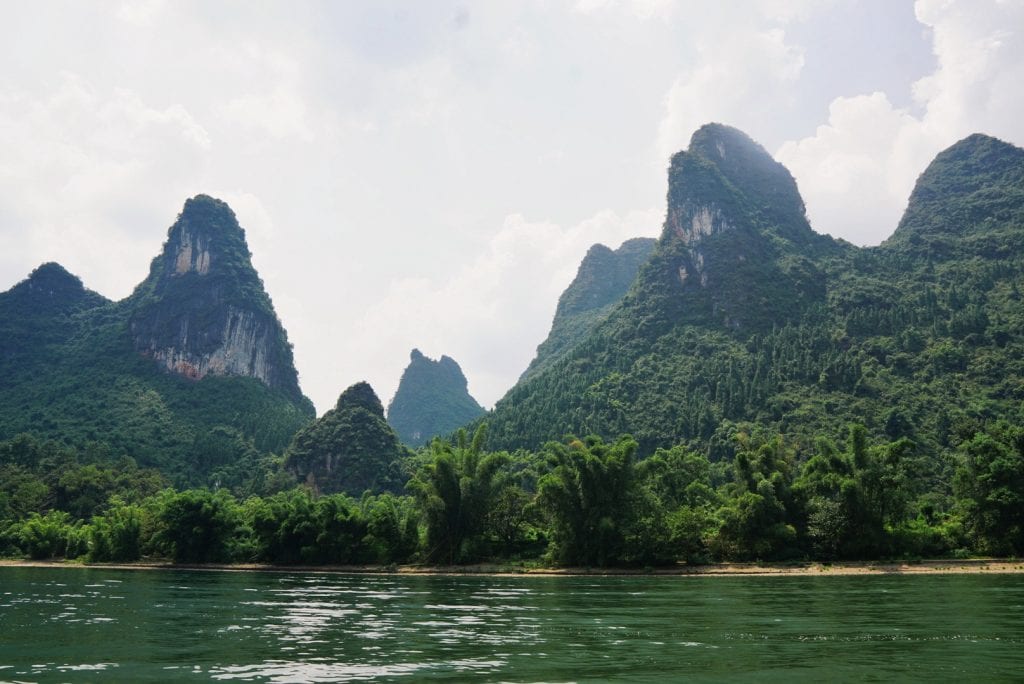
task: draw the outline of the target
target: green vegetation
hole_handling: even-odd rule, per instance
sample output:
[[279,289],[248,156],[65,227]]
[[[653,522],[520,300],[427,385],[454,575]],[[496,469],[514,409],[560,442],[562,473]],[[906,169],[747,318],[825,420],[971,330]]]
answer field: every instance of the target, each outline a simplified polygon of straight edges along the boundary
[[357,496],[365,491],[399,491],[408,478],[405,468],[410,453],[399,443],[396,433],[386,421],[381,402],[369,384],[360,382],[346,389],[340,396],[334,408],[297,433],[285,456],[285,468],[300,482],[306,483],[317,493],[346,493]]
[[807,453],[777,436],[737,434],[729,445],[730,457],[713,463],[702,453],[675,447],[638,460],[636,442],[627,435],[609,444],[594,436],[549,443],[538,452],[487,452],[484,426],[471,439],[461,430],[452,443],[436,440],[416,455],[417,468],[405,487],[406,494],[318,495],[308,486],[239,497],[224,489],[168,490],[159,475],[125,462],[115,467],[98,466],[74,451],[23,437],[0,445],[0,547],[5,555],[119,561],[153,558],[183,562],[262,562],[282,564],[461,563],[485,561],[582,566],[644,566],[715,561],[850,560],[1024,553],[1024,439],[1020,430],[998,423],[957,449],[954,482],[929,484],[919,475],[922,464],[915,444],[906,438],[871,442],[862,425],[853,425],[840,447],[823,438]]
[[738,433],[775,432],[804,453],[812,452],[819,437],[839,441],[849,423],[861,423],[872,440],[908,438],[915,443],[920,476],[949,496],[958,447],[999,420],[1019,425],[1024,394],[1024,191],[1024,151],[984,136],[972,136],[942,153],[921,177],[906,216],[893,238],[878,248],[859,248],[812,233],[790,174],[739,132],[711,125],[694,136],[690,151],[676,156],[670,171],[668,218],[659,244],[628,292],[603,322],[557,361],[514,386],[487,417],[492,445],[506,449],[533,449],[564,434],[634,435],[642,457],[676,445],[707,453],[713,463],[727,456],[727,446]]
[[[128,456],[143,467],[158,469],[178,487],[205,486],[260,491],[266,463],[282,454],[296,432],[314,418],[313,405],[299,392],[289,344],[249,259],[244,234],[227,205],[202,195],[189,200],[170,232],[162,254],[153,261],[150,276],[124,301],[113,303],[84,288],[80,280],[55,264],[45,264],[0,297],[0,440],[25,433],[57,441],[109,462]],[[255,377],[208,374],[200,380],[165,371],[152,354],[170,349],[185,361],[212,351],[206,347],[223,343],[225,319],[249,312],[254,336],[263,335],[268,384]],[[207,273],[176,271],[178,253],[187,247],[194,255],[206,252]]]
[[387,419],[403,443],[412,447],[418,447],[428,443],[434,436],[448,436],[458,428],[481,416],[485,411],[468,393],[467,381],[458,364],[451,357],[443,356],[437,362],[426,357],[416,349],[412,349],[410,362],[403,373],[396,393],[388,407]]
[[[52,264],[0,297],[0,372],[11,388],[0,395],[0,552],[37,558],[84,556],[96,560],[255,561],[286,564],[519,562],[594,566],[693,563],[711,560],[843,560],[1024,553],[1024,191],[1024,151],[984,136],[972,136],[941,154],[920,179],[903,222],[890,240],[877,248],[858,248],[812,232],[792,176],[742,133],[714,124],[695,133],[689,150],[672,158],[665,232],[624,296],[616,259],[597,249],[561,301],[550,341],[527,376],[473,429],[411,451],[401,445],[370,385],[360,383],[343,392],[335,408],[313,423],[306,400],[256,377],[206,377],[198,382],[160,371],[139,350],[140,334],[160,347],[183,329],[175,311],[188,310],[197,329],[220,330],[225,310],[252,296],[252,315],[273,315],[253,293],[255,273],[224,274],[229,301],[211,301],[198,277],[172,250],[129,301],[109,304]],[[171,232],[194,237],[199,224],[234,235],[215,257],[248,264],[232,215],[201,197]],[[438,365],[465,391],[465,377],[443,359]],[[291,368],[286,339],[279,337],[277,360]],[[165,312],[160,297],[181,297]]]
[[563,356],[584,339],[608,315],[627,292],[641,266],[649,259],[657,241],[651,238],[634,238],[625,242],[614,251],[601,244],[594,244],[586,254],[573,281],[560,297],[550,332],[546,340],[538,347],[536,356],[522,376],[521,381],[535,374]]

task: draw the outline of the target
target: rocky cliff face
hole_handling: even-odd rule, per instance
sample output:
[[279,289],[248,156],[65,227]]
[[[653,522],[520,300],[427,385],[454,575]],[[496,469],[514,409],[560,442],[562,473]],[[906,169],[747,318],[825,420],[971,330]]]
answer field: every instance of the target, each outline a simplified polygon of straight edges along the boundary
[[201,195],[187,201],[175,224],[170,229],[162,253],[153,261],[149,277],[136,290],[129,302],[131,310],[130,329],[135,349],[171,372],[196,379],[211,375],[251,377],[297,398],[301,396],[287,338],[260,280],[253,267],[243,231],[229,207],[223,202]]
[[[256,461],[267,453],[282,454],[297,431],[315,418],[314,405],[299,392],[288,341],[251,262],[243,233],[227,204],[202,196],[189,200],[171,230],[161,253],[152,263],[149,276],[128,299],[114,303],[85,288],[80,280],[55,263],[44,264],[0,297],[0,441],[24,432],[81,448],[103,445],[95,451],[130,456],[143,466],[158,468],[179,486],[237,484],[253,475]],[[184,383],[177,375],[204,380]]]
[[643,269],[633,305],[648,310],[640,314],[651,321],[677,321],[681,318],[720,325],[732,329],[766,329],[799,316],[804,307],[824,301],[824,279],[813,258],[840,249],[829,237],[815,234],[806,219],[804,205],[791,174],[756,143],[740,131],[720,124],[708,124],[695,133],[687,150],[675,154],[670,165],[666,223],[648,268]]
[[467,380],[459,365],[448,356],[442,356],[437,362],[428,358],[415,348],[411,353],[410,362],[403,374],[397,392],[388,407],[388,421],[405,444],[415,447],[425,444],[436,436],[446,436],[482,415],[485,411],[469,394]]

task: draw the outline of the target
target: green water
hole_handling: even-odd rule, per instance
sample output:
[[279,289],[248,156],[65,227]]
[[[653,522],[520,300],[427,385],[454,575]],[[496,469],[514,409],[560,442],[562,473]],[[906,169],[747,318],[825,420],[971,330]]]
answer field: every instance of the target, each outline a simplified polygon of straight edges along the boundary
[[0,681],[422,681],[784,681],[865,680],[1008,681],[1024,679],[1024,575],[712,578],[688,577],[418,577],[177,571],[125,571],[54,568],[0,568]]

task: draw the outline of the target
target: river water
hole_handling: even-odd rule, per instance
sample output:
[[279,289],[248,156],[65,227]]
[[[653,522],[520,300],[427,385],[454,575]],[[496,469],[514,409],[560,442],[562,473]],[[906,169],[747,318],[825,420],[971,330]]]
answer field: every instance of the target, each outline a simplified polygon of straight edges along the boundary
[[4,567],[0,569],[0,681],[410,681],[781,681],[859,680],[1020,681],[1024,676],[1024,575],[984,575],[756,577],[558,577],[383,576],[298,573]]

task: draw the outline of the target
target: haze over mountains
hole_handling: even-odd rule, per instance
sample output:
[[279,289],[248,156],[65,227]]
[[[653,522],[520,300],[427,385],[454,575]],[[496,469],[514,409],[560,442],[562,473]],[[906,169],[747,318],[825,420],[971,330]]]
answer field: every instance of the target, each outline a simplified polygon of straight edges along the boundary
[[410,353],[410,362],[403,373],[398,389],[388,406],[387,420],[405,444],[414,447],[421,446],[436,436],[446,437],[457,429],[469,423],[483,414],[484,410],[469,393],[466,378],[457,362],[448,356],[443,356],[437,361],[425,357],[417,348]]
[[764,429],[798,442],[821,434],[840,435],[848,422],[862,422],[875,436],[911,437],[926,455],[939,453],[994,418],[1020,418],[1024,333],[1020,302],[1024,269],[1024,150],[983,135],[973,135],[940,154],[919,179],[904,217],[890,239],[877,248],[859,248],[812,231],[792,175],[742,132],[710,123],[671,162],[666,220],[659,240],[629,240],[617,249],[594,245],[559,302],[550,333],[516,386],[484,417],[457,363],[446,356],[435,362],[415,351],[385,419],[382,404],[368,384],[355,384],[319,422],[299,386],[288,338],[251,263],[244,233],[227,204],[203,195],[187,200],[148,276],[124,301],[109,302],[56,264],[45,264],[0,297],[0,440],[28,432],[158,467],[184,485],[240,481],[261,461],[321,491],[398,490],[405,473],[400,440],[413,447],[475,420],[489,423],[490,447],[531,448],[566,434],[635,435],[643,455],[681,442],[723,457],[737,435]]

